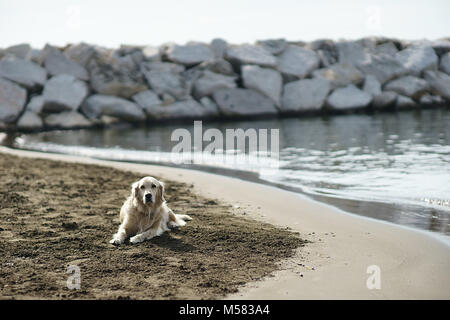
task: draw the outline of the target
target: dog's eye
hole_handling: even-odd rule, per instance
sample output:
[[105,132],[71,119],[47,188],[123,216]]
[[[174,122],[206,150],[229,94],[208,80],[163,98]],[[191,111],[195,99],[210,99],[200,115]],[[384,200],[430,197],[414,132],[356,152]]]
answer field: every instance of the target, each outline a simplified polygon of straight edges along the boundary
[[154,184],[153,183],[151,187],[153,188],[156,188],[156,185]]
[[142,184],[140,187],[141,190],[145,189],[145,188]]

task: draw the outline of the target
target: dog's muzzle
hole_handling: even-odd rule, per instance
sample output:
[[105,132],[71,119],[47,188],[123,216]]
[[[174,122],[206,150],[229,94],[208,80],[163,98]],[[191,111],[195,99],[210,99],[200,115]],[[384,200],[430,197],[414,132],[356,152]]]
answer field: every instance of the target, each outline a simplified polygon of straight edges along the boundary
[[152,202],[153,202],[153,198],[152,194],[149,193],[145,195],[144,200],[145,198],[145,203]]

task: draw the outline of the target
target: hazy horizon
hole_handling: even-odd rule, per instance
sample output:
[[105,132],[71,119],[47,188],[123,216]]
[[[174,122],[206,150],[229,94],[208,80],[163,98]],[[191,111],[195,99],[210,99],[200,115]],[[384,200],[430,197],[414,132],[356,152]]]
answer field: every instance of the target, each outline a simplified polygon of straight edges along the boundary
[[46,43],[61,46],[71,43],[85,42],[108,47],[117,47],[121,44],[140,45],[158,45],[167,42],[185,43],[189,41],[208,42],[214,38],[222,38],[231,43],[246,43],[264,39],[283,38],[292,41],[309,41],[317,39],[355,39],[370,36],[382,36],[407,40],[418,39],[428,39],[433,40],[450,36],[450,20],[448,16],[450,9],[450,1],[443,0],[413,1],[400,0],[396,1],[379,0],[373,1],[333,1],[317,0],[312,3],[304,1],[286,0],[272,1],[234,0],[213,2],[205,0],[181,1],[149,1],[129,0],[125,2],[114,2],[103,0],[92,1],[84,0],[72,1],[68,0],[52,1],[0,0],[0,29],[4,31],[0,40],[0,48],[27,42],[37,49],[43,47]]

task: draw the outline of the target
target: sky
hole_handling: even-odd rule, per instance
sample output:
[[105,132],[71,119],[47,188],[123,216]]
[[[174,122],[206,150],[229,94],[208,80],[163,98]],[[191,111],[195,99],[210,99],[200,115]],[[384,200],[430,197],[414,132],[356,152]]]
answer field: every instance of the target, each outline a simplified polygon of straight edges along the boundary
[[41,48],[47,43],[60,46],[70,43],[85,42],[110,47],[117,47],[121,44],[140,45],[159,45],[166,42],[175,42],[181,44],[191,41],[208,42],[215,38],[222,38],[231,43],[252,43],[257,40],[279,38],[295,41],[299,40],[308,41],[321,38],[336,39],[355,39],[367,36],[375,36],[379,35],[404,39],[436,39],[450,36],[450,0],[341,0],[337,1],[313,0],[306,1],[298,0],[161,0],[118,0],[0,0],[0,48],[21,43],[28,43],[37,48]]

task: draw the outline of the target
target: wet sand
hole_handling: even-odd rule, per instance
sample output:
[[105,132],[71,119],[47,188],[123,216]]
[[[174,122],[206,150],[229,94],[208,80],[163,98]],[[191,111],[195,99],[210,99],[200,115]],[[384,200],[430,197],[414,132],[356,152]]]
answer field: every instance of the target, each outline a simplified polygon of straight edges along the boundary
[[[175,212],[190,214],[193,220],[184,227],[137,245],[126,244],[116,248],[108,243],[118,226],[119,210],[125,198],[129,195],[131,182],[140,179],[144,174],[92,165],[18,157],[0,153],[0,298],[7,299],[203,299],[219,298],[236,291],[245,283],[259,279],[279,268],[279,261],[292,256],[303,243],[298,234],[234,214],[232,207],[213,198],[206,198],[193,192],[190,184],[166,180],[166,200]],[[69,276],[66,272],[69,265],[79,266],[81,275],[81,288],[77,290],[68,290],[66,282]]]
[[[300,238],[309,242],[295,250],[295,254],[280,257],[281,267],[268,276],[251,280],[243,281],[231,291],[225,293],[225,298],[238,299],[450,299],[450,247],[429,234],[383,222],[351,215],[298,194],[259,184],[228,177],[190,170],[159,166],[97,160],[89,158],[15,150],[0,147],[0,152],[8,153],[27,157],[59,160],[74,163],[95,164],[136,173],[145,173],[187,185],[192,193],[205,199],[211,199],[229,208],[229,212],[236,217],[243,217],[278,227],[277,231],[284,238],[282,231],[288,229],[300,233]],[[373,265],[379,266],[381,285],[380,289],[369,289],[366,284],[370,274],[366,270]],[[234,225],[223,233],[228,234],[235,230]],[[112,231],[117,226],[107,226]],[[123,189],[124,197],[128,191]],[[186,297],[179,294],[178,298]],[[105,223],[110,223],[108,218]]]

